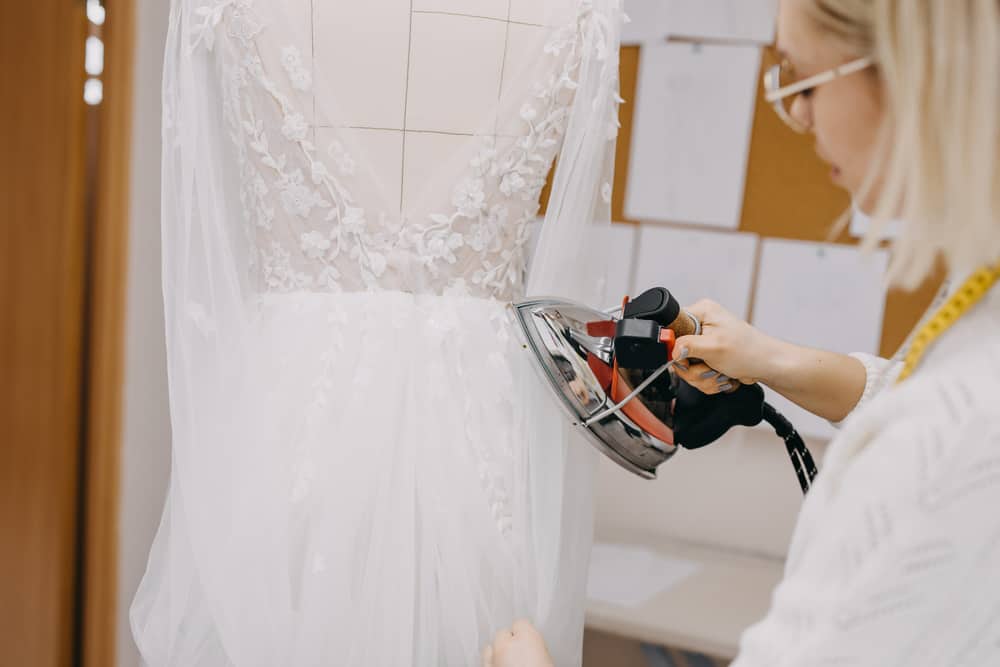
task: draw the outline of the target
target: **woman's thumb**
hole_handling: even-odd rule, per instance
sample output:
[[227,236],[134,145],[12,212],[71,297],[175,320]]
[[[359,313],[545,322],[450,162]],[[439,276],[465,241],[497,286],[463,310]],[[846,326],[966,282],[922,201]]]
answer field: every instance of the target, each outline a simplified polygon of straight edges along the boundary
[[698,350],[701,343],[698,339],[700,337],[693,335],[683,336],[676,339],[673,350],[673,359],[679,361],[688,358],[699,358]]

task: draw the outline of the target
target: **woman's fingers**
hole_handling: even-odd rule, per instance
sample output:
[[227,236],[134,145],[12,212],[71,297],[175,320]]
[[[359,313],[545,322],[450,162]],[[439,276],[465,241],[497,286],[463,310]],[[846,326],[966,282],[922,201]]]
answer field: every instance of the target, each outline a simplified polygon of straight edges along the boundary
[[677,360],[686,357],[702,360],[711,367],[734,378],[757,379],[767,377],[776,370],[774,360],[782,357],[784,344],[764,334],[742,319],[734,315],[721,306],[711,301],[700,301],[686,309],[702,321],[702,333],[697,336],[679,336],[675,342],[673,358]]
[[538,634],[537,630],[527,619],[521,619],[516,621],[515,621],[511,629],[512,632],[515,636],[523,634]]
[[710,322],[720,307],[714,301],[703,299],[690,306],[686,307],[685,310],[697,318],[703,325],[707,322]]
[[672,368],[687,381],[688,378],[699,379],[709,379],[709,374],[716,372],[702,361],[698,360],[686,361],[677,362]]
[[554,667],[541,633],[528,620],[519,620],[513,624],[512,628],[498,634],[493,646],[491,657],[492,662],[490,667]]
[[[682,380],[706,394],[716,394],[723,390],[720,388],[729,382],[728,377],[722,375],[702,362],[696,362],[696,363],[684,365],[680,364],[674,366],[674,371]],[[725,378],[722,382],[719,378]]]
[[717,351],[717,344],[714,336],[702,334],[698,335],[682,336],[677,338],[674,344],[673,351],[673,359],[679,361],[683,361],[690,358],[712,363],[712,359]]
[[513,640],[514,636],[512,631],[507,628],[496,633],[492,647],[494,652],[501,653],[507,645]]
[[493,645],[488,645],[484,650],[482,656],[482,667],[493,667]]

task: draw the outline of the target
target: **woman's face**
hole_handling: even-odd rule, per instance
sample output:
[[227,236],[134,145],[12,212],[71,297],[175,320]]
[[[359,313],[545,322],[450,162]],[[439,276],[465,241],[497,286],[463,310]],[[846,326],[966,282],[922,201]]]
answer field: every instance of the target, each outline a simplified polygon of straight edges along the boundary
[[[831,167],[830,175],[833,182],[849,191],[862,211],[871,212],[878,199],[880,180],[876,177],[863,201],[859,199],[875,157],[878,133],[883,117],[882,95],[879,81],[874,69],[870,68],[861,72],[840,77],[797,97],[790,108],[792,116],[807,128],[815,138],[815,148],[819,157]],[[781,0],[778,20],[777,47],[782,56],[793,66],[797,79],[803,79],[854,60],[859,54],[849,52],[832,37],[823,33],[811,20],[805,9],[806,0]]]

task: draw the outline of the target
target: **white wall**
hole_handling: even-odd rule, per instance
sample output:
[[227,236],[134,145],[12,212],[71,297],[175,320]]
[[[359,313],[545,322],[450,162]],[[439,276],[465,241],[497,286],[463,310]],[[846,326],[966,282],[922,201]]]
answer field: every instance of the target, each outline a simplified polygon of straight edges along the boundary
[[[655,544],[665,538],[780,559],[785,557],[803,496],[783,442],[770,428],[759,427],[754,429],[736,428],[710,447],[692,451],[679,450],[675,457],[661,466],[656,481],[645,481],[602,459],[596,491],[596,536],[611,541],[624,540],[641,544]],[[818,463],[825,452],[825,443],[810,438],[807,443]]]
[[128,610],[136,588],[144,570],[149,547],[159,520],[168,478],[170,434],[167,394],[162,303],[160,284],[160,86],[162,61],[169,5],[168,0],[137,0],[137,10],[131,188],[131,218],[127,300],[124,402],[122,492],[120,519],[118,629],[118,667],[139,667],[139,658],[128,624]]

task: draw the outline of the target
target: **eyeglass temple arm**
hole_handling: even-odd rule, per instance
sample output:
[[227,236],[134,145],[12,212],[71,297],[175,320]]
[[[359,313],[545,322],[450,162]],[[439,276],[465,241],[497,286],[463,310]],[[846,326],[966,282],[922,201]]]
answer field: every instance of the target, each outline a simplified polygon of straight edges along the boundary
[[839,77],[851,74],[863,70],[872,65],[874,61],[867,56],[850,62],[827,71],[778,89],[766,92],[766,100],[772,103],[826,83]]

